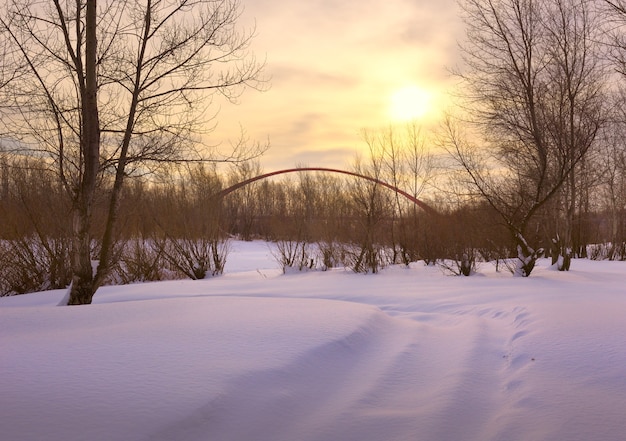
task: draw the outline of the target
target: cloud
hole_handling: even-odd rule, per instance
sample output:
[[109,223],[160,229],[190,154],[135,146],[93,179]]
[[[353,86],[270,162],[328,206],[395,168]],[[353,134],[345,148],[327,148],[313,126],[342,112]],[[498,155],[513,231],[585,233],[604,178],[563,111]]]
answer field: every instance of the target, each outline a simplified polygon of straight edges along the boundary
[[267,72],[271,78],[272,88],[261,95],[249,90],[241,99],[241,106],[225,108],[219,116],[221,136],[226,137],[242,124],[253,139],[270,139],[272,147],[262,162],[292,166],[300,162],[330,161],[336,165],[341,161],[350,161],[361,143],[357,133],[364,127],[380,127],[389,124],[387,108],[390,96],[399,89],[413,83],[421,87],[443,88],[448,74],[445,67],[454,63],[456,41],[460,29],[455,0],[302,0],[287,3],[277,0],[245,0],[245,17],[248,22],[256,21],[257,33],[252,48],[258,55],[267,57]]
[[274,65],[270,64],[270,73],[272,77],[272,82],[278,87],[283,87],[287,84],[296,84],[301,85],[305,84],[329,87],[343,88],[356,86],[360,81],[358,77],[346,73],[342,74],[321,70],[325,67],[315,66],[306,66],[294,65],[283,63],[279,63]]
[[270,151],[263,160],[263,162],[268,170],[296,167],[297,166],[320,167],[335,168],[344,169],[349,168],[356,155],[356,149],[351,147],[334,147],[334,148],[322,150],[318,149],[304,149],[281,152],[280,156]]

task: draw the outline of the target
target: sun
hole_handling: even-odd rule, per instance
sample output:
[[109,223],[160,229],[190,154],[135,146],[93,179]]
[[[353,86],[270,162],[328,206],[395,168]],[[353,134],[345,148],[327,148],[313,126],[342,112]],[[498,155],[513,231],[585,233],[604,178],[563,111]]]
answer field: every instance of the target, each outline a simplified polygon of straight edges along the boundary
[[389,112],[391,119],[398,121],[406,121],[423,118],[431,109],[432,93],[427,90],[415,85],[410,85],[396,90],[390,97]]

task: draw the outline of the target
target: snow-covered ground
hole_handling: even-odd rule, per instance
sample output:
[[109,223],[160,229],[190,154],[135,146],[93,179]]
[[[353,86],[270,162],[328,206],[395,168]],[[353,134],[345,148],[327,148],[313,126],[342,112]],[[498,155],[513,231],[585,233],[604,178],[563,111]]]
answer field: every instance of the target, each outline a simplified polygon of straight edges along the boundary
[[485,441],[492,440],[618,441],[626,439],[626,263],[575,260],[569,273],[553,272],[543,260],[530,278],[514,278],[485,263],[472,278],[445,276],[439,269],[416,264],[410,268],[392,267],[377,275],[360,275],[342,270],[282,275],[265,242],[233,242],[225,276],[201,281],[176,281],[101,288],[90,307],[56,307],[64,292],[57,291],[0,299],[0,439],[9,441],[226,440],[274,441],[337,440]]

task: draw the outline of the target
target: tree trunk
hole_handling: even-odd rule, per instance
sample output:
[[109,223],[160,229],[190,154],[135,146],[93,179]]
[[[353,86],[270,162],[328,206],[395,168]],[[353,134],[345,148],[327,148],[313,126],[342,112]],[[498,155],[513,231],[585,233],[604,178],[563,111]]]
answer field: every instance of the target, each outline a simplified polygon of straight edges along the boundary
[[564,244],[559,235],[557,234],[555,238],[552,239],[552,265],[556,267],[559,271],[569,271],[570,268],[572,255],[571,248]]
[[81,206],[73,208],[73,224],[74,236],[72,246],[72,280],[68,305],[91,304],[95,290],[93,286],[93,271],[91,262],[89,226],[90,222],[88,213],[83,210]]
[[[97,15],[96,0],[87,0],[85,16],[85,54],[84,77],[79,74],[79,84],[81,96],[81,106],[82,128],[80,141],[81,155],[84,165],[84,171],[74,203],[73,216],[74,237],[72,266],[73,276],[68,305],[90,304],[97,287],[95,283],[91,261],[91,239],[90,235],[94,195],[96,191],[97,175],[99,170],[100,142],[100,132],[97,95],[96,57],[97,51],[97,41],[96,37]],[[83,69],[82,63],[79,58],[76,62],[80,73]]]
[[514,231],[513,234],[516,244],[517,242],[518,262],[515,271],[515,276],[527,277],[530,275],[535,266],[537,260],[544,250],[542,249],[535,250],[531,247],[528,244],[522,233],[518,231]]

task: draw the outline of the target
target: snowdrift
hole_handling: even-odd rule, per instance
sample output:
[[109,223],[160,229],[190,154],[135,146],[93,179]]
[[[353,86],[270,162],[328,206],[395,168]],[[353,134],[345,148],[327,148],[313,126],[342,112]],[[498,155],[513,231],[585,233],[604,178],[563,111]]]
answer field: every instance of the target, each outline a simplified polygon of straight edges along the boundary
[[417,264],[410,268],[390,267],[378,275],[359,275],[340,270],[282,275],[264,242],[235,242],[223,277],[201,281],[176,281],[103,288],[95,297],[95,304],[85,307],[57,307],[62,291],[0,299],[0,431],[6,440],[273,440],[477,440],[622,440],[626,431],[626,263],[575,261],[569,274],[551,271],[544,260],[530,279],[514,278],[485,264],[473,278],[446,277],[438,269]]

